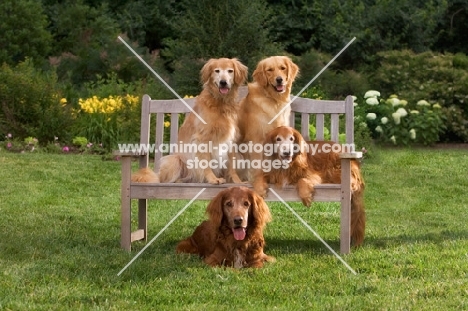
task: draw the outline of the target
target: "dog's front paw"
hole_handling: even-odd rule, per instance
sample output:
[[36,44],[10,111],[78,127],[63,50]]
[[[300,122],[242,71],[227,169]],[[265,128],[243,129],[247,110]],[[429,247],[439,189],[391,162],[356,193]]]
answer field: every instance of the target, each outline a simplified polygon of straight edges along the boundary
[[312,197],[310,196],[306,196],[308,197],[301,197],[302,202],[306,207],[310,207],[310,206],[312,202]]
[[213,178],[208,180],[208,183],[216,185],[222,184],[226,183],[226,180],[223,178]]

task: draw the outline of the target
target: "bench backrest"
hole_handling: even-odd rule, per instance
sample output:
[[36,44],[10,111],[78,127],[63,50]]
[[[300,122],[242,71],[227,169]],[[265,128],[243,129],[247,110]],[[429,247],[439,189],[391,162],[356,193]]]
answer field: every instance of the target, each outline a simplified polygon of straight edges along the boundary
[[[332,141],[339,142],[340,128],[340,121],[345,124],[341,128],[345,135],[346,139],[346,144],[350,144],[354,143],[354,117],[353,100],[351,96],[347,96],[345,100],[337,101],[323,100],[319,100],[297,97],[291,104],[291,110],[292,110],[290,123],[292,127],[299,128],[296,125],[298,118],[300,121],[300,130],[305,140],[324,140],[326,137],[325,133],[327,128]],[[178,144],[179,119],[182,114],[187,114],[191,112],[190,107],[194,106],[196,98],[173,99],[167,100],[157,100],[151,99],[148,95],[144,95],[142,101],[141,127],[140,144],[150,145],[152,115],[155,114],[154,140],[156,150],[162,143]],[[309,125],[311,121],[311,115],[315,115],[315,119],[316,137],[309,137]],[[154,170],[158,172],[160,159],[163,155],[160,151],[154,151]],[[169,134],[169,141],[164,141],[165,123],[165,118],[170,117]],[[144,158],[140,158],[140,167],[148,167],[149,155]],[[239,100],[246,96],[247,87],[239,89]]]

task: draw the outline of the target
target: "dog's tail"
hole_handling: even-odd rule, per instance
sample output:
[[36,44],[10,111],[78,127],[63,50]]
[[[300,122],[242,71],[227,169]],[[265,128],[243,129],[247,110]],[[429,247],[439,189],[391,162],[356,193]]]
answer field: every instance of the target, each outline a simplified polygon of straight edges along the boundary
[[147,167],[141,169],[133,174],[132,175],[131,179],[133,182],[146,183],[159,183],[159,177],[151,168]]
[[351,237],[352,243],[356,246],[360,246],[363,242],[365,235],[366,217],[365,213],[364,198],[364,193],[365,185],[364,181],[360,172],[359,166],[357,162],[353,161],[352,164],[352,186],[351,209]]
[[161,158],[160,163],[160,167],[159,176],[160,182],[165,183],[171,183],[180,182],[187,178],[188,174],[188,170],[180,155],[176,154],[168,155]]

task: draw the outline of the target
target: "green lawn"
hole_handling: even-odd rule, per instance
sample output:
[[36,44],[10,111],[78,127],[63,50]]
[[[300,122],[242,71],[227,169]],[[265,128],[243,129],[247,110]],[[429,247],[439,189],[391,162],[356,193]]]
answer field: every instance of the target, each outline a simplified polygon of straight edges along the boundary
[[[302,310],[468,310],[468,150],[423,150],[383,149],[377,151],[372,159],[366,159],[363,167],[366,183],[367,234],[364,246],[342,257],[358,274],[354,275],[338,260],[280,203],[270,204],[274,219],[265,232],[268,254],[276,257],[277,261],[257,270],[253,269],[236,270],[206,267],[198,257],[174,254],[176,242],[189,235],[203,218],[206,202],[196,202],[118,277],[119,272],[145,245],[138,242],[130,254],[119,248],[120,230],[120,166],[119,162],[103,161],[97,156],[0,153],[0,310]],[[338,250],[339,206],[331,203],[315,204],[309,210],[295,203],[291,205],[334,249]],[[151,239],[188,201],[151,201],[149,221]]]

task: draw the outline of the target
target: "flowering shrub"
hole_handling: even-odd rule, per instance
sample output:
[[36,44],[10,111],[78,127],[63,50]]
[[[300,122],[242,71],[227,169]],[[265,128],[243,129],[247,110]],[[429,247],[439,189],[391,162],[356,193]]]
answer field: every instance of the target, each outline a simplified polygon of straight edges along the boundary
[[[452,54],[447,52],[443,53],[426,52],[417,54],[409,50],[379,52],[376,60],[378,64],[372,76],[374,86],[378,84],[383,93],[397,92],[403,98],[414,105],[421,99],[431,99],[431,104],[439,103],[442,108],[436,112],[443,117],[446,128],[440,135],[441,140],[468,142],[468,107],[466,103],[468,98],[468,56],[462,53]],[[436,110],[425,107],[429,110]]]
[[115,148],[121,136],[122,130],[122,125],[132,119],[132,112],[137,108],[140,101],[138,97],[127,94],[124,96],[110,96],[103,98],[96,96],[84,99],[79,99],[78,123],[80,128],[79,135],[91,142],[99,144],[105,149],[109,151]]
[[23,140],[21,140],[14,138],[12,134],[8,133],[5,137],[5,141],[3,142],[3,146],[4,146],[6,150],[13,152],[20,152],[22,153],[27,151],[31,152],[36,151],[39,143],[38,139],[34,137],[27,137]]
[[96,95],[91,98],[83,99],[79,98],[79,103],[80,107],[83,112],[91,114],[96,113],[101,113],[110,114],[118,111],[123,109],[127,103],[132,106],[137,105],[139,101],[139,97],[127,94],[125,97],[119,96],[110,96],[106,98],[99,99]]
[[373,138],[384,143],[391,143],[397,145],[405,145],[418,144],[429,145],[433,144],[439,140],[439,135],[444,128],[441,115],[441,107],[438,103],[432,104],[424,100],[420,100],[416,103],[407,101],[403,99],[399,99],[397,95],[393,95],[386,99],[382,99],[378,91],[369,91],[365,93],[364,98],[355,100],[355,118],[357,123],[362,122],[366,122]]

